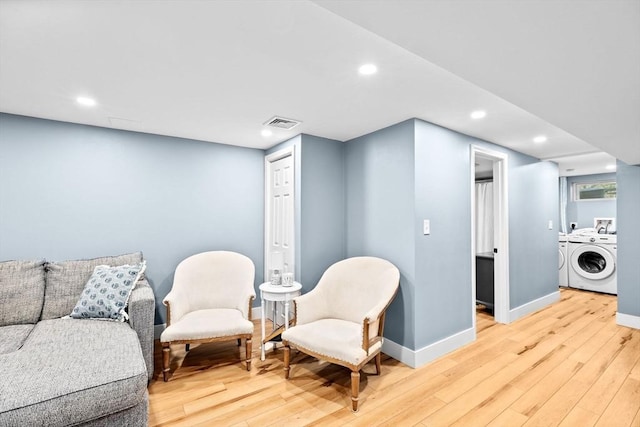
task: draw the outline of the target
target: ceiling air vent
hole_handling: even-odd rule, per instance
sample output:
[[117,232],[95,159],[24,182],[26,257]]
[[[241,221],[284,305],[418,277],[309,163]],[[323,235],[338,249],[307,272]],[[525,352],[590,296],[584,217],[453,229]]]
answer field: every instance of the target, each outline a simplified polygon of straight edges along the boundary
[[293,128],[301,123],[300,121],[275,116],[263,124],[266,126],[270,126],[276,128],[288,130]]

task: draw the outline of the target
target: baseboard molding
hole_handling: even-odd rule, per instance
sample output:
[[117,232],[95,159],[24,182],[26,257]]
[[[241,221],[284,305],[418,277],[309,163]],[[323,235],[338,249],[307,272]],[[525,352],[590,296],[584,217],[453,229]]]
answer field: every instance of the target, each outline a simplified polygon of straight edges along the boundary
[[509,323],[513,322],[525,316],[541,309],[560,300],[560,292],[556,291],[528,303],[524,304],[509,311]]
[[164,323],[162,324],[158,324],[154,325],[154,340],[159,340],[162,333],[166,327],[166,324]]
[[474,328],[469,328],[433,343],[426,346],[418,350],[412,350],[385,338],[382,347],[382,352],[407,365],[413,368],[418,368],[446,354],[476,340],[476,333]]
[[638,329],[640,329],[640,316],[636,316],[617,312],[616,315],[616,322],[618,325]]

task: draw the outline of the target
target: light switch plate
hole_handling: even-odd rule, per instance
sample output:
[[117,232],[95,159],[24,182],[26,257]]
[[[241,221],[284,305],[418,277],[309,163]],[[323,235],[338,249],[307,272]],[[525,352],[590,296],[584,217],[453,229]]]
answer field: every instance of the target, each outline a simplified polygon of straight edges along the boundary
[[550,220],[548,222],[548,229],[551,230],[553,229],[553,222],[554,221]]
[[430,233],[430,220],[426,219],[423,222],[423,231],[424,235],[429,235]]

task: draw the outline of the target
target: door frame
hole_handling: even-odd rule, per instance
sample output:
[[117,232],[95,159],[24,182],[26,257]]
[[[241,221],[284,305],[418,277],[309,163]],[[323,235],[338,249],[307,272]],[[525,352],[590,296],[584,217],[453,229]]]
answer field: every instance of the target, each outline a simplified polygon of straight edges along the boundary
[[[296,171],[295,144],[291,146],[274,152],[265,156],[264,163],[265,182],[264,205],[264,260],[263,265],[264,269],[263,274],[263,280],[268,282],[270,251],[271,229],[270,225],[271,217],[271,199],[270,195],[271,183],[270,164],[274,162],[290,156],[292,157],[292,180],[294,208],[294,214],[292,218],[293,224],[293,233],[290,246],[295,258],[296,228],[295,223],[296,219],[296,192],[297,192],[295,175]],[[294,267],[297,268],[294,262]]]
[[510,292],[509,275],[509,220],[508,197],[508,154],[478,146],[472,144],[470,153],[471,209],[471,263],[472,309],[473,329],[476,330],[476,238],[475,189],[475,160],[477,156],[493,160],[494,204],[494,248],[499,249],[494,255],[494,318],[497,323],[510,323],[509,290]]

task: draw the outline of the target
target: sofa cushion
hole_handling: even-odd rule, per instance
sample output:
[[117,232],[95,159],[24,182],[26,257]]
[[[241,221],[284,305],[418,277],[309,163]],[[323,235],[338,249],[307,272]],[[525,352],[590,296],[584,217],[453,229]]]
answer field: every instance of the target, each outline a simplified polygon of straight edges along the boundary
[[134,407],[146,398],[147,372],[136,332],[126,323],[68,319],[55,319],[39,322],[35,327],[19,351],[10,354],[0,355],[0,363],[3,368],[3,376],[0,387],[0,425],[43,425],[52,426],[73,425],[96,419],[112,413]]
[[51,263],[47,263],[46,283],[44,305],[41,318],[43,320],[58,318],[69,315],[73,309],[96,266],[103,265],[117,266],[128,264],[136,264],[142,262],[142,252],[123,255],[102,257],[86,260],[77,260]]
[[12,325],[0,327],[0,354],[4,354],[13,352],[19,349],[35,325],[29,324],[23,325]]
[[80,319],[86,318],[123,321],[128,318],[125,309],[132,291],[139,278],[143,273],[145,268],[145,261],[139,264],[118,266],[97,266],[86,284],[78,302],[71,313],[71,317]]
[[0,326],[20,324],[37,323],[43,307],[45,284],[45,261],[6,261],[0,263]]

